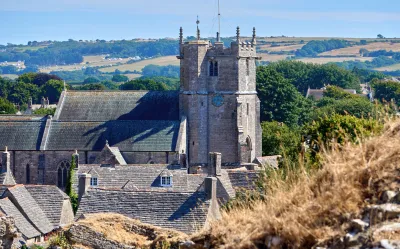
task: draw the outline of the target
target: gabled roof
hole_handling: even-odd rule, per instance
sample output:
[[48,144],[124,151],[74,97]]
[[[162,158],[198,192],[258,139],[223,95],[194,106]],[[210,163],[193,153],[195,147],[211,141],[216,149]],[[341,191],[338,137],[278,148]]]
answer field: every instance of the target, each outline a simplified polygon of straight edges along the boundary
[[0,185],[15,185],[16,183],[15,179],[10,170],[7,171],[2,173],[0,173]]
[[[199,189],[204,180],[205,176],[199,175],[188,174],[187,169],[183,169],[179,166],[169,165],[125,165],[121,166],[117,165],[114,167],[103,167],[100,165],[79,165],[78,172],[74,177],[78,177],[78,174],[87,173],[98,178],[98,187],[103,188],[107,188],[133,190],[153,190],[183,192],[194,192]],[[172,187],[162,187],[160,184],[160,175],[167,170],[172,177]]]
[[63,121],[97,121],[120,120],[179,120],[179,91],[92,91],[64,91],[60,99],[60,102],[54,118]]
[[282,156],[278,155],[273,155],[275,156],[271,156],[257,157],[256,160],[257,163],[264,167],[269,167],[278,168],[279,166],[279,161]]
[[137,192],[95,189],[88,191],[82,198],[76,216],[78,219],[82,214],[105,213],[118,213],[141,221],[142,222],[165,228],[170,228],[187,233],[191,233],[195,232],[203,227],[206,221],[210,202],[206,197],[204,192],[187,193],[177,192]]
[[10,198],[2,198],[4,199],[0,199],[0,208],[3,213],[8,216],[12,216],[13,217],[15,221],[15,225],[18,230],[24,237],[28,239],[36,237],[41,235],[41,234],[25,217],[18,209],[9,199]]
[[52,185],[25,185],[25,187],[33,198],[37,203],[43,211],[48,219],[50,221],[54,228],[58,228],[61,225],[66,225],[64,224],[60,224],[61,219],[63,204],[64,200],[68,200],[70,198],[56,186]]
[[26,218],[29,219],[34,227],[43,234],[48,233],[53,230],[53,227],[49,220],[41,208],[25,187],[22,185],[16,185],[13,187],[9,187],[2,196],[8,197]]
[[39,150],[45,127],[46,123],[46,120],[38,121],[0,121],[0,148],[7,146],[9,150]]
[[108,148],[110,152],[114,155],[116,160],[119,165],[125,165],[127,164],[120,151],[118,147],[110,147],[107,145],[106,147]]
[[45,149],[48,150],[90,150],[101,151],[108,140],[110,146],[114,147],[118,147],[120,151],[175,151],[180,124],[180,121],[162,120],[134,120],[130,121],[116,120],[118,121],[98,122],[62,122],[52,121]]

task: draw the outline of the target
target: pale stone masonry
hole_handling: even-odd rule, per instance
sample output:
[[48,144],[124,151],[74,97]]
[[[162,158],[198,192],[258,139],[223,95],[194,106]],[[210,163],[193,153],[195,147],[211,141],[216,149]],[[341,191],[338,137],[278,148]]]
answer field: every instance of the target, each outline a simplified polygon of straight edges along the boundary
[[214,150],[223,154],[222,165],[239,165],[243,163],[252,163],[256,157],[261,156],[261,142],[260,105],[256,90],[256,62],[259,58],[256,53],[256,46],[255,28],[253,32],[252,43],[241,40],[239,27],[237,27],[237,42],[232,42],[230,48],[225,48],[221,42],[216,42],[212,45],[209,41],[201,40],[183,42],[183,35],[181,29],[180,50],[181,79],[180,92],[180,116],[187,118],[187,150],[190,166],[207,165],[208,153]]
[[[256,158],[261,156],[260,105],[256,90],[256,60],[260,58],[256,54],[256,35],[253,29],[253,38],[248,41],[242,40],[238,27],[236,40],[227,48],[220,42],[211,43],[202,39],[184,42],[182,30],[180,37],[180,48],[181,82],[179,91],[63,91],[54,116],[14,115],[0,115],[0,148],[9,147],[9,158],[7,162],[17,183],[58,185],[61,189],[65,187],[72,154],[76,151],[80,154],[78,159],[80,164],[178,164],[192,173],[197,172],[199,166],[207,170],[209,152],[217,152],[222,154],[221,161],[223,168],[233,168],[256,162]],[[4,178],[5,183],[10,180]]]

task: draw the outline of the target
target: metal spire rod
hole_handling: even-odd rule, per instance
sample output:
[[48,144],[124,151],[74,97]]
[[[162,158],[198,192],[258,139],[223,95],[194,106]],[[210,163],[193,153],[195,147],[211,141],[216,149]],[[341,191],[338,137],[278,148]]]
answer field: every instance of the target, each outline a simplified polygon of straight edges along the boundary
[[218,0],[218,22],[219,28],[218,26],[219,37],[221,34],[221,20],[220,5],[220,0]]

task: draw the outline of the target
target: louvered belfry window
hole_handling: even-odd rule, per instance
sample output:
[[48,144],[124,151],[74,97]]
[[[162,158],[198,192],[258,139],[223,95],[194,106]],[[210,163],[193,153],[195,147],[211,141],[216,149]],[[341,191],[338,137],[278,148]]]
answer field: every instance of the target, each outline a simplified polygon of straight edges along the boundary
[[219,72],[218,66],[218,62],[216,61],[210,61],[209,64],[209,76],[214,76],[212,77],[218,76],[218,70]]

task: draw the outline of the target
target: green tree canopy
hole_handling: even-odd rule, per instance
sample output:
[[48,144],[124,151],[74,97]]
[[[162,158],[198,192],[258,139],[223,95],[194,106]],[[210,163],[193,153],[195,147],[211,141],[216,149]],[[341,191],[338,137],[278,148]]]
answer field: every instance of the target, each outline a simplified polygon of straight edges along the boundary
[[112,81],[115,82],[126,82],[130,79],[127,76],[119,74],[114,74],[112,78]]
[[95,77],[89,77],[85,79],[83,83],[86,84],[88,84],[97,83],[101,81]]
[[49,98],[49,102],[52,103],[57,103],[64,88],[64,84],[62,81],[58,80],[50,80],[40,88],[41,95]]
[[298,160],[298,156],[301,150],[301,135],[298,129],[291,128],[284,124],[275,121],[271,122],[264,122],[261,124],[263,132],[262,135],[262,148],[264,156],[281,155],[285,159],[290,160],[294,162]]
[[18,111],[17,110],[14,105],[9,101],[7,99],[3,98],[0,97],[0,114],[14,114]]
[[166,85],[163,83],[157,82],[153,80],[149,79],[136,79],[123,84],[120,87],[121,90],[148,90],[161,91],[168,90]]
[[282,122],[289,126],[295,126],[304,122],[310,111],[311,104],[310,101],[305,99],[290,82],[289,80],[284,78],[282,75],[272,68],[268,66],[264,66],[257,69],[257,90],[261,103],[261,121],[275,121]]

